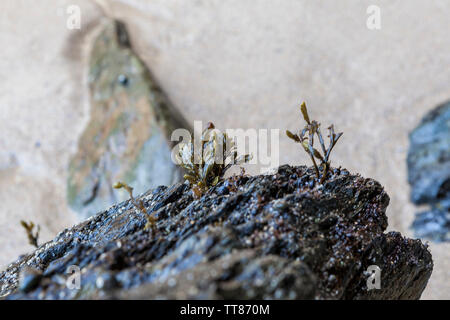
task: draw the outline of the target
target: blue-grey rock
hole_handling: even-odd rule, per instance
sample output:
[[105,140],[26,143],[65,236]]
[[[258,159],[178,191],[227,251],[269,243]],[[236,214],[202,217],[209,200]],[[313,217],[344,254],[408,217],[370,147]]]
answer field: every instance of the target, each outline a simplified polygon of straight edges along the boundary
[[439,106],[427,114],[417,128],[410,133],[410,145],[407,162],[408,168],[408,179],[411,186],[411,200],[416,204],[427,204],[431,206],[430,210],[424,212],[418,213],[412,227],[415,231],[416,236],[430,239],[436,241],[450,241],[450,167],[450,101]]
[[423,212],[417,213],[416,217],[411,227],[415,230],[415,235],[420,238],[425,238],[430,239],[436,242],[450,241],[450,199],[444,200],[434,205],[433,205],[431,209]]
[[411,186],[411,200],[417,204],[425,204],[434,203],[450,196],[450,102],[441,105],[427,114],[417,128],[410,133],[410,146],[407,159],[408,169],[408,180]]

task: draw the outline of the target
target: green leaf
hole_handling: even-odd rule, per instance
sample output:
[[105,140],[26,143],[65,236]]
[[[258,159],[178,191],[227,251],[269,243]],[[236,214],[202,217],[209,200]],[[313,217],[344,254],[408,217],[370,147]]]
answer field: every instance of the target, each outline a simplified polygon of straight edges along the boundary
[[20,221],[20,222],[23,227],[28,230],[29,230],[29,227],[27,223],[23,220]]
[[286,135],[291,139],[297,142],[300,142],[300,139],[298,135],[296,134],[294,134],[288,130],[286,130]]
[[185,174],[184,177],[184,179],[189,181],[192,184],[196,183],[197,179],[193,176],[188,174]]
[[306,106],[305,102],[302,102],[301,107],[301,112],[305,121],[309,124],[310,124],[310,121]]
[[322,156],[317,149],[313,148],[312,147],[314,155],[317,159],[318,159],[322,161],[323,161],[323,157]]
[[302,143],[302,145],[304,149],[308,154],[309,152],[309,145],[307,141],[305,139]]

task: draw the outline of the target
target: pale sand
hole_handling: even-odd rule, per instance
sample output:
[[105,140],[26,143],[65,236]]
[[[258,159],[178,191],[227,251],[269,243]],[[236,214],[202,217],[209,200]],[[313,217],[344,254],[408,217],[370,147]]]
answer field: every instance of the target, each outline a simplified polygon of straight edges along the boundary
[[[218,128],[281,128],[280,163],[300,164],[308,163],[307,157],[282,134],[285,128],[294,129],[302,125],[297,108],[302,99],[307,101],[311,115],[325,125],[332,123],[345,134],[333,153],[333,163],[376,179],[384,185],[391,198],[389,209],[389,230],[397,230],[408,236],[413,236],[409,227],[417,208],[409,202],[409,187],[406,176],[407,133],[417,125],[423,115],[438,104],[450,98],[450,80],[449,2],[412,0],[393,1],[376,1],[381,8],[382,30],[372,32],[366,28],[366,7],[374,1],[218,1],[155,0],[151,1],[100,1],[105,12],[90,1],[40,1],[39,5],[24,1],[3,1],[0,5],[0,73],[8,76],[0,86],[0,204],[0,242],[2,246],[0,265],[4,265],[31,248],[18,224],[19,219],[27,218],[43,225],[42,241],[49,240],[64,227],[72,225],[77,220],[64,204],[67,161],[86,122],[89,108],[85,79],[88,45],[103,14],[121,18],[128,24],[135,47],[175,103],[189,120],[214,121]],[[423,299],[450,298],[450,244],[430,244],[436,266]],[[68,4],[79,4],[82,11],[82,30],[77,32],[66,29],[64,18],[57,15],[57,8],[64,8]]]

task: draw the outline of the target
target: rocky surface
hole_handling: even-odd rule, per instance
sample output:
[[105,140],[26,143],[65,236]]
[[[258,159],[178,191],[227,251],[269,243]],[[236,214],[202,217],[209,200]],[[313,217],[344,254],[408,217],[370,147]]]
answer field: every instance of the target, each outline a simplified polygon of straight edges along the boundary
[[[41,240],[45,242],[54,238],[59,231],[76,223],[79,217],[66,206],[67,162],[76,149],[79,136],[90,119],[90,106],[86,73],[93,40],[99,24],[106,16],[120,19],[126,23],[134,50],[145,62],[170,98],[192,124],[192,120],[212,121],[220,128],[296,128],[300,124],[294,108],[302,99],[311,104],[313,114],[324,123],[334,123],[346,134],[332,157],[351,171],[375,178],[388,190],[391,202],[388,208],[389,228],[407,234],[416,209],[410,201],[406,162],[408,139],[406,133],[415,127],[425,113],[450,97],[450,68],[450,43],[448,39],[450,2],[414,0],[382,2],[382,30],[368,30],[365,26],[369,2],[348,0],[332,1],[288,0],[280,2],[269,0],[254,1],[114,0],[83,0],[35,1],[0,1],[2,11],[0,65],[1,74],[8,76],[0,88],[0,125],[3,134],[0,140],[0,270],[4,268],[20,254],[32,250],[19,223],[21,219],[41,224]],[[431,248],[435,265],[433,274],[422,297],[429,299],[450,299],[450,243],[432,243]],[[310,160],[302,151],[288,152],[293,146],[287,137],[280,136],[280,163],[305,163]],[[66,29],[67,8],[75,4],[81,6],[81,30]],[[10,154],[17,160],[11,169]],[[105,11],[99,9],[97,3],[105,4]]]
[[[21,257],[0,274],[0,294],[8,299],[30,298],[49,299],[136,298],[193,298],[198,299],[231,298],[334,299],[419,299],[433,270],[432,257],[426,246],[419,240],[406,239],[396,232],[384,233],[388,223],[385,211],[390,199],[379,183],[374,180],[351,174],[345,170],[335,169],[323,186],[315,184],[313,168],[282,166],[277,173],[257,176],[233,176],[213,187],[198,200],[194,199],[187,185],[178,183],[169,187],[160,186],[140,196],[147,208],[157,219],[156,230],[144,231],[145,216],[136,210],[128,200],[116,205],[61,233],[54,240],[40,246],[35,252]],[[381,270],[381,289],[367,290],[367,268],[376,264]],[[81,288],[77,290],[66,287],[68,267],[75,265],[81,269]]]
[[430,239],[437,242],[450,241],[450,199],[445,201],[441,201],[434,205],[429,209],[422,212],[417,213],[414,221],[411,227],[414,229],[416,237]]
[[190,130],[190,126],[175,109],[158,85],[148,69],[132,49],[129,36],[124,23],[108,19],[103,24],[101,31],[94,41],[91,52],[88,78],[91,108],[90,119],[80,138],[77,151],[70,160],[67,190],[68,204],[84,218],[89,216],[112,204],[126,199],[126,193],[113,192],[112,183],[123,180],[133,184],[136,192],[141,193],[152,187],[171,184],[180,181],[182,176],[179,167],[175,166],[171,160],[171,145],[170,136],[174,129],[185,128]]
[[430,210],[424,212],[418,213],[414,222],[413,227],[417,236],[429,238],[438,241],[450,241],[450,101],[439,106],[427,114],[418,126],[410,133],[410,146],[408,154],[408,179],[411,186],[411,199],[416,204],[427,204],[431,206]]

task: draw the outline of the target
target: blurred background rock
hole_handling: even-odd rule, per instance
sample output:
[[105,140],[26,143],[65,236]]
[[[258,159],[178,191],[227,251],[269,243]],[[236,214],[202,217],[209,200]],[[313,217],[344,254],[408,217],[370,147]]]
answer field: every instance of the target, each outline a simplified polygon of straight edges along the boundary
[[[334,151],[332,163],[377,180],[385,187],[392,200],[388,208],[389,229],[395,229],[408,236],[415,236],[410,227],[417,209],[410,200],[406,161],[409,145],[408,136],[428,111],[450,99],[450,19],[450,4],[447,0],[358,1],[354,0],[330,1],[210,0],[206,1],[158,0],[52,1],[5,0],[0,3],[0,73],[3,77],[0,88],[0,266],[4,266],[19,255],[32,249],[19,223],[20,219],[31,220],[41,225],[41,242],[51,239],[61,230],[79,221],[80,217],[68,208],[66,194],[69,161],[76,152],[79,138],[90,121],[90,103],[88,85],[88,69],[90,49],[102,23],[109,17],[121,19],[128,28],[133,48],[150,69],[164,90],[190,124],[195,120],[214,121],[217,128],[266,128],[295,129],[302,125],[298,110],[299,101],[305,100],[312,117],[325,124],[332,123],[345,134]],[[435,268],[422,298],[450,298],[450,244],[430,242]],[[280,164],[308,163],[308,157],[286,137],[280,136]],[[381,10],[381,30],[369,30],[366,26],[367,6],[377,4]],[[81,10],[81,30],[66,28],[68,5],[78,5]],[[252,166],[248,172],[258,172]]]

